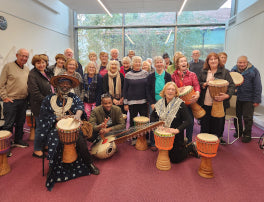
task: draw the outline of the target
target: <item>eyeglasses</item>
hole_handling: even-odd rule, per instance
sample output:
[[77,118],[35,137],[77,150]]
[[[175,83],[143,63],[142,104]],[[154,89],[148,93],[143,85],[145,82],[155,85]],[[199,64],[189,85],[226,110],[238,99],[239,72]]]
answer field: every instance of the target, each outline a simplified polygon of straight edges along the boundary
[[29,56],[25,55],[18,54],[20,57],[25,58],[29,58]]

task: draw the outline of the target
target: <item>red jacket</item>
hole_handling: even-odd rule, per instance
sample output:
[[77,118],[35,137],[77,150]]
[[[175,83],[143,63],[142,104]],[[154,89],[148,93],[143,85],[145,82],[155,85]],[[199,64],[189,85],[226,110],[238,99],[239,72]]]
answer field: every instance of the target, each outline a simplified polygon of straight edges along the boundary
[[176,83],[177,87],[188,86],[188,85],[193,86],[194,90],[195,91],[199,91],[200,93],[200,87],[198,79],[195,73],[188,70],[187,70],[185,74],[178,70],[175,70],[171,77],[174,82]]

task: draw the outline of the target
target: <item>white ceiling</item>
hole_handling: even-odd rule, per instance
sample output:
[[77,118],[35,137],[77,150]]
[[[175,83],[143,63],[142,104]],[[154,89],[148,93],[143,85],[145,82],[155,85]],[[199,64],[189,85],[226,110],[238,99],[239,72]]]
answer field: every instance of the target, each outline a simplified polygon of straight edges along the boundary
[[[101,0],[101,1],[111,13],[134,13],[155,12],[172,12],[179,11],[182,4],[184,0]],[[98,2],[95,0],[59,0],[75,11],[79,14],[104,14],[105,12]],[[219,9],[223,4],[227,0],[188,0],[185,6],[184,10],[187,11],[215,10]]]

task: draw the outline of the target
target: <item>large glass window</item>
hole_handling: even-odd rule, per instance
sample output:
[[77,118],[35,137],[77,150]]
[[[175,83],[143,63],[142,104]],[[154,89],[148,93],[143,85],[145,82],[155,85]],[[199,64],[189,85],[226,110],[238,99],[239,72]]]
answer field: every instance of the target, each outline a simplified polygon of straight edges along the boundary
[[130,29],[126,29],[125,32],[125,53],[127,54],[129,50],[135,50],[136,54],[137,55],[141,56],[144,60],[147,58],[152,58],[156,56],[161,55],[166,51],[169,55],[173,55],[174,49],[174,28],[132,28]]
[[122,14],[113,14],[113,18],[109,17],[109,15],[105,14],[78,14],[77,16],[78,26],[118,26],[122,25]]
[[259,0],[237,0],[237,13],[238,13],[244,10],[252,5],[258,1]]

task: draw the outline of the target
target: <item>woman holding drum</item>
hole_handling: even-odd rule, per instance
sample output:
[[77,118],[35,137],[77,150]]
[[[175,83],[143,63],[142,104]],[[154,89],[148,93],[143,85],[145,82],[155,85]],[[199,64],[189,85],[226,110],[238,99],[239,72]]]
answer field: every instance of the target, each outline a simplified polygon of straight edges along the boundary
[[[165,85],[166,83],[171,81],[171,75],[164,70],[165,64],[165,63],[164,59],[160,56],[156,56],[154,59],[155,71],[156,72],[152,73],[148,76],[147,85],[147,98],[149,103],[151,107],[151,113],[154,109],[154,106],[156,102],[162,98],[160,95],[160,93]],[[152,131],[150,135],[151,150],[157,150],[155,146],[155,143]]]
[[[220,144],[226,144],[223,138],[223,133],[222,129],[225,122],[225,109],[229,107],[229,98],[234,94],[235,86],[231,77],[228,70],[224,68],[224,67],[220,62],[219,57],[216,53],[212,52],[207,57],[205,61],[203,69],[200,74],[198,78],[200,84],[201,90],[201,94],[198,103],[206,110],[206,114],[201,120],[201,133],[206,133],[213,134],[217,135],[220,140]],[[216,109],[218,110],[214,110],[214,105],[220,108]],[[210,86],[215,87],[215,93],[212,89]],[[209,91],[209,87],[210,88],[212,91]],[[224,90],[221,92],[222,88]],[[221,107],[222,104],[223,110]]]
[[178,97],[179,95],[178,88],[174,82],[167,82],[160,94],[162,98],[155,105],[154,110],[150,116],[151,122],[160,121],[164,121],[166,129],[164,128],[165,133],[175,134],[175,138],[173,144],[173,148],[169,152],[169,158],[172,163],[178,163],[186,159],[188,154],[188,150],[195,148],[191,147],[185,147],[184,142],[184,135],[183,131],[191,122],[191,118],[189,114],[188,110],[183,101]]
[[40,124],[39,115],[41,103],[46,96],[53,93],[54,91],[53,87],[51,86],[49,80],[50,82],[51,75],[47,73],[48,59],[49,58],[45,55],[35,55],[32,59],[32,65],[35,67],[29,72],[28,81],[28,91],[30,96],[30,100],[31,110],[32,111],[35,118],[36,124],[35,136],[34,143],[34,148],[33,157],[42,158],[44,154],[43,154],[42,150],[46,143],[46,137],[40,135],[40,127],[39,129]]
[[112,96],[113,102],[113,104],[120,107],[123,113],[125,112],[123,108],[123,99],[124,101],[123,94],[124,78],[123,74],[119,72],[120,68],[120,66],[119,61],[113,60],[111,60],[107,65],[107,67],[108,73],[104,75],[103,80],[103,93],[108,93]]
[[[174,81],[181,92],[180,93],[184,91],[186,86],[192,86],[195,92],[189,101],[191,103],[196,103],[200,96],[200,87],[198,79],[195,73],[188,70],[189,66],[186,56],[180,55],[175,62],[176,69],[172,76],[172,81]],[[186,136],[188,140],[187,144],[192,142],[192,137],[194,122],[194,116],[191,108],[189,104],[188,109],[188,110],[192,120],[191,124],[186,128]]]

